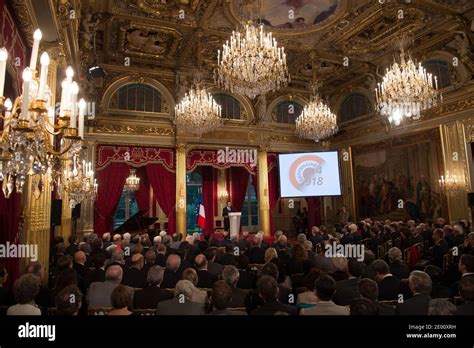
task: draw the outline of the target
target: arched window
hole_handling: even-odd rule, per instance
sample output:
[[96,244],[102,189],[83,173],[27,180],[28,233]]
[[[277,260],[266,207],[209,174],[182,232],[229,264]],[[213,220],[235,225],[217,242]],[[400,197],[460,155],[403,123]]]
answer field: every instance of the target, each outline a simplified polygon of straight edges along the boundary
[[229,119],[241,119],[241,106],[239,101],[233,97],[227,94],[221,93],[217,93],[213,95],[216,102],[221,105],[222,111],[222,118]]
[[449,68],[448,63],[444,61],[440,60],[431,60],[423,63],[423,67],[430,73],[437,77],[438,85],[439,89],[445,88],[451,85],[451,80]]
[[133,84],[128,84],[121,87],[114,93],[109,102],[109,109],[114,110],[144,112],[157,113],[162,112],[162,98],[161,93],[150,85],[137,83],[131,83]]
[[344,122],[352,120],[364,115],[371,113],[371,103],[368,97],[360,93],[352,93],[344,99],[341,105],[339,115],[340,121]]
[[284,101],[279,103],[276,107],[276,111],[275,120],[276,122],[281,123],[294,124],[297,117],[299,117],[303,110],[303,106],[296,102],[292,101]]

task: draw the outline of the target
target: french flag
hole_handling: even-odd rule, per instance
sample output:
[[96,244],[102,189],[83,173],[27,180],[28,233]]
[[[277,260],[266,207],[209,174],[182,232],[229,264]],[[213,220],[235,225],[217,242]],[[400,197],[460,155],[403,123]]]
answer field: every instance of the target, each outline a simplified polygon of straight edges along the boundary
[[206,221],[205,213],[205,209],[203,205],[204,204],[199,204],[199,208],[198,219],[197,223],[199,227],[203,230],[204,230]]

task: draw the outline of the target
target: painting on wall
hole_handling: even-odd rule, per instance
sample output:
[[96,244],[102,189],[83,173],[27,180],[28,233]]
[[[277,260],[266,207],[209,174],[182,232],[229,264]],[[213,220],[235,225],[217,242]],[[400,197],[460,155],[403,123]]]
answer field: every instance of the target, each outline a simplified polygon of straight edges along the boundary
[[[259,17],[260,21],[266,25],[276,28],[291,29],[299,29],[308,27],[323,22],[336,12],[339,0],[275,0],[273,1],[261,1],[260,6]],[[242,0],[238,0],[233,2],[237,9],[241,8],[248,1]]]
[[394,138],[390,141],[357,148],[353,149],[354,176],[356,191],[356,210],[359,219],[370,217],[380,219],[402,220],[410,218],[421,221],[443,217],[443,199],[438,180],[442,171],[442,157],[439,134],[438,130],[430,130],[414,136],[399,138]]

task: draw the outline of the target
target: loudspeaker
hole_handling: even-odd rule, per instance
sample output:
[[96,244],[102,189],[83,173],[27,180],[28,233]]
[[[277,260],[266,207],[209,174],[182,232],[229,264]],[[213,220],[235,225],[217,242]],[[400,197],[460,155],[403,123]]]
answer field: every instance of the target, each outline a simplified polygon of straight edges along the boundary
[[71,216],[73,220],[76,220],[80,218],[81,212],[81,203],[77,204],[76,204],[71,213]]
[[50,226],[52,227],[61,225],[62,213],[62,200],[60,199],[52,199],[51,204],[51,211]]
[[468,196],[468,204],[470,207],[474,207],[474,192],[471,192],[467,194]]

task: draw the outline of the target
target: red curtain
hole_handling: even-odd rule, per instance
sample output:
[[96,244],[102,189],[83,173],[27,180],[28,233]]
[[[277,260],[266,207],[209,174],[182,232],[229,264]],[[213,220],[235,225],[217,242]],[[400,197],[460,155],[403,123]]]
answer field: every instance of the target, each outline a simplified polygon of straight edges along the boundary
[[205,232],[214,233],[214,206],[217,199],[217,192],[213,191],[216,186],[215,184],[217,181],[217,173],[216,169],[210,166],[201,166],[202,182],[202,194],[203,204],[205,211],[206,219]]
[[231,201],[234,208],[238,211],[242,211],[243,206],[245,199],[250,174],[246,169],[239,167],[230,167],[231,183]]
[[98,194],[95,206],[94,231],[100,236],[107,232],[112,232],[113,230],[114,215],[118,205],[125,181],[129,173],[130,169],[128,165],[124,163],[113,163],[97,173],[98,189]]
[[[158,203],[168,218],[168,228],[167,233],[171,234],[175,232],[175,226],[176,212],[175,208],[176,200],[176,173],[170,172],[161,164],[150,164],[146,166],[146,170],[149,182],[155,193]],[[186,231],[178,231],[180,232],[186,235]]]
[[134,192],[137,203],[139,210],[143,211],[148,212],[150,208],[150,199],[149,190],[150,186],[147,173],[145,165],[136,169],[136,174],[140,179],[140,186],[138,191]]
[[268,168],[270,168],[268,175],[268,188],[270,211],[270,228],[272,236],[274,233],[273,210],[278,202],[279,196],[279,188],[278,167],[276,164],[277,156],[273,155],[272,156],[268,155],[267,160]]
[[321,199],[318,197],[311,197],[306,199],[308,207],[308,232],[310,232],[312,227],[321,225],[320,201],[320,200]]
[[[20,220],[21,208],[21,195],[15,192],[11,194],[10,198],[6,199],[1,189],[0,192],[0,242],[4,245],[8,242],[12,244],[20,244],[18,232]],[[20,274],[19,267],[19,260],[15,258],[5,258],[4,260],[0,260],[4,265],[9,275],[7,279],[6,287],[11,287]]]

